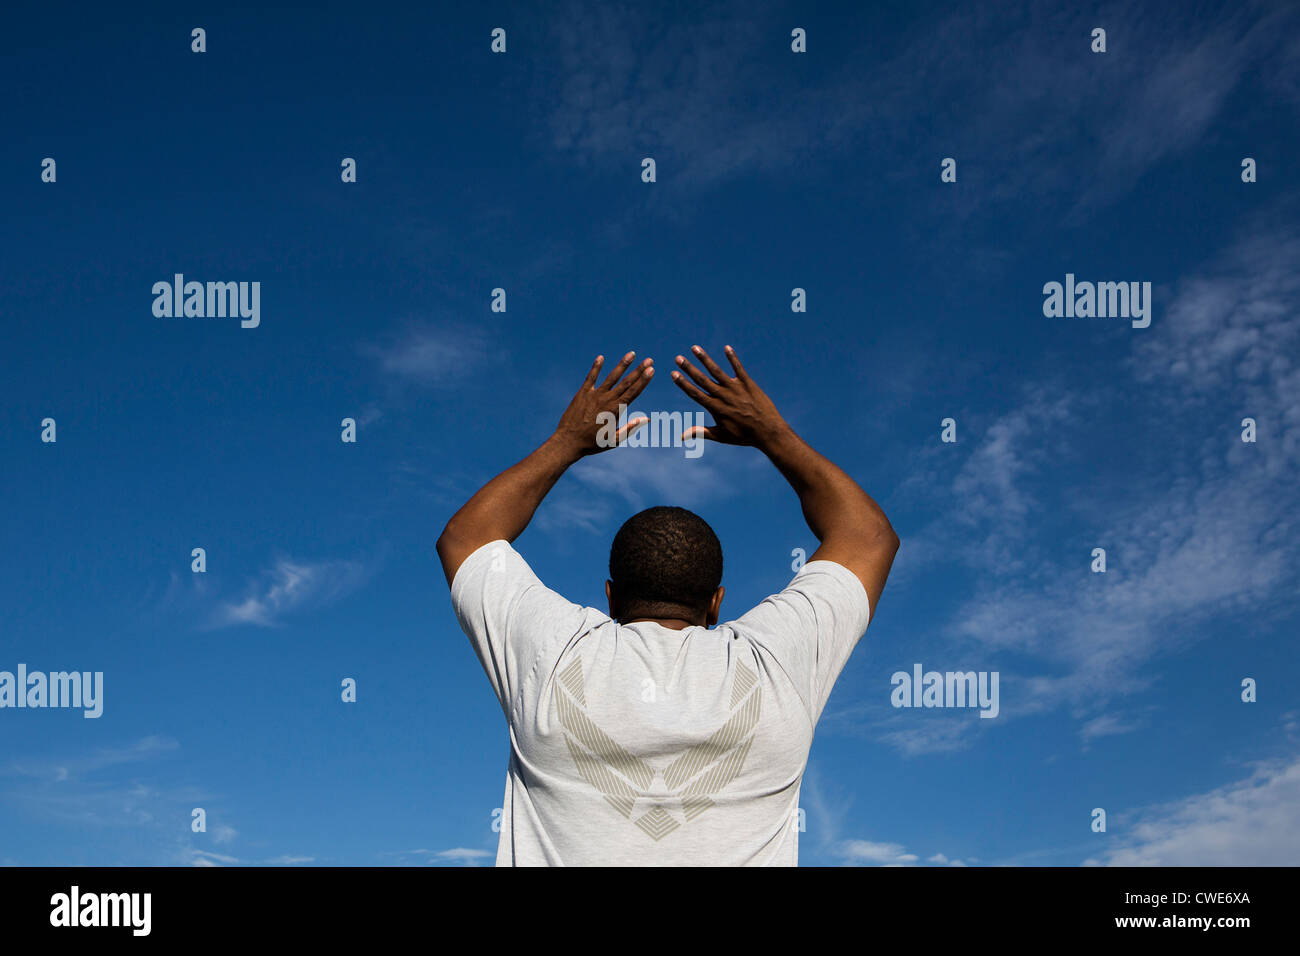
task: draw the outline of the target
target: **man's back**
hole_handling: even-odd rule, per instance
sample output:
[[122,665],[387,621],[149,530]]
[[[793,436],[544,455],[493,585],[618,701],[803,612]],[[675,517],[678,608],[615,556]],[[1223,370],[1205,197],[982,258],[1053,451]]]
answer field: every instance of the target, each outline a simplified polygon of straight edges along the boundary
[[705,520],[678,506],[649,507],[625,521],[612,542],[606,593],[610,614],[574,604],[544,586],[510,544],[523,532],[543,499],[568,468],[583,458],[621,445],[649,419],[626,412],[654,375],[653,361],[628,352],[599,384],[605,358],[598,355],[553,432],[536,450],[483,485],[448,521],[435,545],[456,609],[507,716],[512,740],[497,864],[552,865],[794,865],[797,861],[797,801],[812,734],[835,682],[877,604],[900,542],[882,509],[850,476],[797,435],[727,345],[731,376],[698,345],[690,350],[703,368],[678,354],[673,383],[712,414],[715,424],[693,426],[684,437],[758,448],[790,483],[819,547],[787,588],[736,620],[713,629],[725,594],[721,542]]
[[647,620],[621,625],[602,612],[573,604],[544,586],[506,540],[485,544],[462,563],[452,584],[453,603],[508,717],[511,744],[497,865],[796,865],[799,790],[815,726],[832,687],[869,620],[868,597],[859,579],[843,566],[826,560],[809,562],[788,586],[737,620],[710,630],[699,626],[674,629]]

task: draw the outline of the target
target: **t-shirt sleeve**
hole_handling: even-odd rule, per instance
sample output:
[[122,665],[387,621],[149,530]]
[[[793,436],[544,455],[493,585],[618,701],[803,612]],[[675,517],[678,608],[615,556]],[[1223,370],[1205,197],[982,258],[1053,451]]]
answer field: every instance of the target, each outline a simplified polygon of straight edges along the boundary
[[518,694],[539,657],[549,649],[558,648],[584,629],[588,616],[599,612],[576,605],[544,586],[520,554],[505,539],[484,544],[467,557],[455,574],[451,589],[453,607],[462,628],[468,637],[509,720],[518,701]]
[[732,624],[734,628],[762,648],[791,679],[808,705],[810,718],[814,724],[819,720],[834,684],[868,625],[870,618],[870,602],[864,587],[856,574],[836,562],[818,559],[804,565],[784,590],[767,598]]

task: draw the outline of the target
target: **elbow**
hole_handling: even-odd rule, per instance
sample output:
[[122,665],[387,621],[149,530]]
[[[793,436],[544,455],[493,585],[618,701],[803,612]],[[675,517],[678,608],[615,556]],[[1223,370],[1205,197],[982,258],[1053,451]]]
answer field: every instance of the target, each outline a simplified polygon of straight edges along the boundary
[[457,537],[455,530],[453,527],[454,519],[452,519],[447,524],[439,536],[435,544],[436,551],[440,558],[445,558],[448,552],[454,548]]
[[879,543],[881,550],[888,550],[892,555],[896,555],[901,544],[901,540],[892,525],[886,520],[882,528],[878,531],[876,539]]
[[901,542],[899,537],[887,519],[882,518],[878,520],[872,520],[859,525],[854,531],[851,538],[845,539],[852,542],[851,547],[858,552],[889,556],[891,560],[898,550]]

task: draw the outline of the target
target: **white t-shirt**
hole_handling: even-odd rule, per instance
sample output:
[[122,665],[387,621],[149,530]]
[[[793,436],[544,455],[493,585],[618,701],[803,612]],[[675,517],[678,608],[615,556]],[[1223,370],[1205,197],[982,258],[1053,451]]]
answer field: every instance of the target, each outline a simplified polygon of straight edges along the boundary
[[577,605],[545,587],[510,544],[502,539],[479,547],[459,568],[451,588],[453,606],[499,698],[509,726],[511,748],[496,865],[797,865],[799,791],[816,724],[837,678],[869,622],[869,598],[857,576],[836,562],[807,562],[784,591],[771,596],[740,618],[710,630],[699,626],[676,630],[647,622],[622,625],[596,609]]

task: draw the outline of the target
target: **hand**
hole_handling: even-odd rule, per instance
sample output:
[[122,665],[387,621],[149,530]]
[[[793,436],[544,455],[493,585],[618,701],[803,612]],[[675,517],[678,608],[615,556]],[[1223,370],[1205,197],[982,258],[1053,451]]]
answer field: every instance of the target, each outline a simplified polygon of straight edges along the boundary
[[[734,350],[726,345],[726,354],[736,374],[734,378],[727,375],[700,346],[692,346],[692,352],[709,372],[708,376],[680,355],[675,358],[681,370],[672,372],[673,381],[689,396],[711,413],[716,424],[709,426],[694,426],[684,433],[684,438],[702,437],[722,443],[761,447],[788,427],[771,400],[747,374]],[[687,382],[687,375],[695,384]]]
[[629,421],[615,431],[621,406],[629,405],[645,388],[654,374],[653,359],[647,358],[629,375],[622,377],[635,358],[635,352],[628,352],[598,388],[595,383],[604,362],[604,356],[598,356],[582,385],[561,417],[553,437],[574,459],[590,455],[625,442],[627,437],[650,419],[642,417]]

